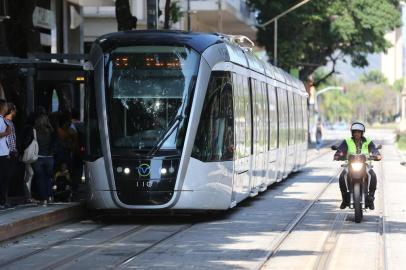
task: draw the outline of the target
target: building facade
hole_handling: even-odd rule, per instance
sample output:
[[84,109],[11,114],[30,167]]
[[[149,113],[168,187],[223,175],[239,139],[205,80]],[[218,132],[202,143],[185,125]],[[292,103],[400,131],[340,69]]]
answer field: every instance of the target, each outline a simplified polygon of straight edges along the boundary
[[390,84],[392,84],[396,81],[406,76],[405,64],[406,48],[406,7],[401,0],[401,14],[402,26],[391,32],[386,34],[385,37],[393,46],[385,53],[381,53],[381,71],[385,76]]
[[[179,5],[182,15],[179,22],[171,25],[171,29],[180,30],[188,30],[202,32],[220,32],[229,34],[242,35],[248,36],[252,40],[256,40],[255,18],[254,14],[249,8],[245,0],[181,0],[177,1],[171,0]],[[100,1],[92,0],[78,0],[83,7],[84,23],[84,35],[85,47],[88,49],[91,43],[98,37],[105,34],[117,31],[117,24],[115,16],[115,4],[113,0],[104,0]],[[130,0],[131,13],[138,18],[137,29],[147,29],[148,11],[148,0]],[[164,22],[164,17],[163,12],[165,7],[165,1],[159,1],[159,8],[162,12],[158,19],[158,28],[162,30]],[[187,22],[190,17],[190,23]]]

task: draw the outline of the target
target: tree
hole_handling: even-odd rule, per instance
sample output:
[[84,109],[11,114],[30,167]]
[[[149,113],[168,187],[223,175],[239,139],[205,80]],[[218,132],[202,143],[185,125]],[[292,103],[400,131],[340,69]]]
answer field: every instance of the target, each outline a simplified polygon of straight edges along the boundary
[[387,80],[385,76],[380,71],[376,70],[372,70],[368,72],[363,74],[360,76],[360,80],[361,82],[366,84],[367,83],[386,84],[387,82]]
[[137,18],[131,14],[129,0],[116,0],[115,3],[115,8],[116,18],[118,26],[118,31],[125,31],[135,29],[137,28]]
[[[353,66],[364,67],[368,65],[366,55],[385,51],[391,45],[384,39],[384,34],[400,26],[399,0],[324,0],[322,1],[312,1],[278,20],[278,62],[284,69],[299,68],[299,76],[303,81],[320,66],[324,66],[330,61],[332,65],[332,69],[326,76],[315,82],[316,85],[335,73],[336,62],[348,55]],[[258,22],[265,22],[296,4],[298,0],[271,1],[255,0],[249,0],[251,7],[258,11]],[[257,35],[258,42],[266,48],[270,57],[272,58],[274,29],[271,24],[264,29],[259,27]]]
[[401,78],[397,80],[396,80],[393,85],[393,88],[396,92],[401,93],[403,91],[404,83],[404,79],[406,78]]
[[183,11],[182,13],[181,8],[178,1],[171,2],[173,1],[169,0],[166,0],[165,4],[164,17],[165,15],[164,22],[164,29],[170,29],[170,24],[173,23],[177,23],[180,19],[181,16],[183,16]]

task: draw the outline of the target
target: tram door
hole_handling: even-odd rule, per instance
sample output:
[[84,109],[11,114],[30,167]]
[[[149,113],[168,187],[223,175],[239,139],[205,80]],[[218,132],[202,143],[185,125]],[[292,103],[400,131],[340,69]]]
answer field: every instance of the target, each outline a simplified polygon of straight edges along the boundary
[[235,143],[235,150],[233,182],[233,196],[235,201],[238,202],[242,200],[248,196],[250,189],[250,171],[251,139],[251,105],[249,93],[248,80],[245,76],[233,73],[233,84],[234,113]]

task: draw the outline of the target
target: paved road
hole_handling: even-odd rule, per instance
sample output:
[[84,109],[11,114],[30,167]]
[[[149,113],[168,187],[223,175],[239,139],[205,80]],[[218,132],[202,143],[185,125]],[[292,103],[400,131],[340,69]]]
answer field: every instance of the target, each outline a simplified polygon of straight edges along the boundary
[[[344,211],[337,209],[341,200],[337,180],[340,164],[332,162],[332,152],[325,149],[318,153],[311,149],[311,161],[305,169],[254,198],[246,201],[226,213],[212,217],[203,216],[187,217],[120,218],[97,223],[89,220],[56,226],[1,244],[0,249],[0,269],[104,269],[109,268],[136,269],[353,269],[357,267],[365,269],[398,269],[404,269],[406,258],[403,253],[406,245],[406,197],[402,195],[406,190],[405,167],[399,165],[400,158],[392,143],[394,135],[387,131],[370,131],[370,136],[385,144],[383,149],[384,161],[374,167],[382,184],[377,195],[376,210],[365,212],[364,223],[354,224],[351,210]],[[348,134],[328,132],[325,139],[332,140]]]

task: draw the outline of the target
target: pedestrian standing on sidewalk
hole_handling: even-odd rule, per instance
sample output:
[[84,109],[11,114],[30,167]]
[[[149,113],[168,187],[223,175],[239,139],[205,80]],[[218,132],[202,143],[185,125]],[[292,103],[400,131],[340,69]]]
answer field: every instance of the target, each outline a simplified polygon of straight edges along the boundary
[[42,114],[36,119],[34,127],[36,131],[36,135],[39,149],[38,154],[38,160],[32,164],[34,172],[36,177],[36,181],[38,190],[40,203],[44,206],[46,206],[52,195],[51,188],[52,190],[52,182],[54,166],[54,152],[55,147],[56,137],[54,130],[50,123],[48,116],[46,114]]
[[9,166],[9,152],[10,154],[9,148],[7,144],[7,138],[11,133],[11,129],[6,123],[4,117],[7,112],[8,108],[6,100],[0,100],[0,209],[3,209],[7,207],[8,182]]
[[6,182],[9,187],[9,184],[12,180],[16,170],[18,163],[18,154],[16,138],[16,134],[14,125],[13,120],[17,112],[16,107],[13,103],[9,103],[7,104],[8,110],[4,117],[4,120],[7,126],[10,127],[11,132],[7,137],[7,143],[9,150],[9,165],[8,174]]

